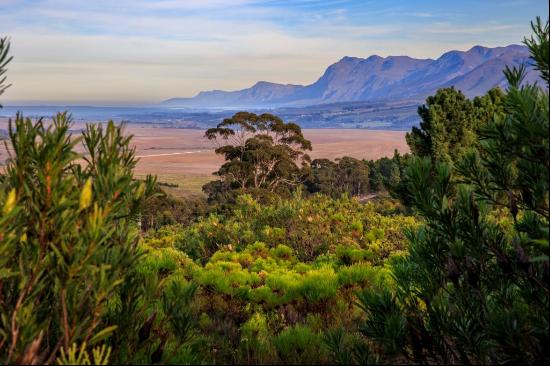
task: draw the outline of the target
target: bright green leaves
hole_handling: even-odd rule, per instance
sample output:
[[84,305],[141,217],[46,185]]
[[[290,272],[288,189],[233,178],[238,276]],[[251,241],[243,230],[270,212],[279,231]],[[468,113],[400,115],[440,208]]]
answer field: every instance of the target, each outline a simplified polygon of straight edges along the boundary
[[[239,197],[231,215],[212,214],[187,227],[170,226],[150,233],[141,245],[149,250],[139,270],[144,277],[161,276],[166,283],[191,281],[199,285],[194,303],[202,314],[199,329],[206,344],[203,353],[217,363],[300,363],[304,362],[325,363],[333,361],[325,350],[323,334],[342,327],[350,332],[344,342],[346,347],[359,346],[364,336],[356,332],[364,316],[354,304],[356,291],[364,287],[374,288],[395,287],[389,266],[405,248],[402,228],[415,228],[417,224],[414,218],[401,215],[381,215],[375,203],[361,204],[356,200],[345,197],[336,200],[320,195],[305,199],[299,196],[264,206],[247,194]],[[347,359],[364,359],[359,347],[355,355],[348,349]]]

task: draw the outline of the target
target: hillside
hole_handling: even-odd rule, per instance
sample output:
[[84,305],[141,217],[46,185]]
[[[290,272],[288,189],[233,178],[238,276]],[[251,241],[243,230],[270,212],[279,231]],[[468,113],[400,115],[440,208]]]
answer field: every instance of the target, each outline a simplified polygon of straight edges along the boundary
[[[504,78],[502,71],[505,65],[516,65],[527,61],[529,55],[526,46],[510,45],[509,46],[492,48],[476,46],[467,51],[450,51],[435,59],[417,59],[406,56],[394,56],[382,57],[374,55],[367,58],[345,57],[328,67],[324,73],[317,81],[310,85],[280,84],[261,81],[249,88],[236,91],[224,91],[220,90],[204,91],[192,98],[173,98],[161,103],[166,106],[207,107],[283,107],[361,101],[371,101],[413,99],[422,99],[432,94],[441,87],[454,86],[462,91],[469,97],[477,96],[496,86],[504,86]],[[536,74],[530,69],[526,80],[531,81],[536,80]]]

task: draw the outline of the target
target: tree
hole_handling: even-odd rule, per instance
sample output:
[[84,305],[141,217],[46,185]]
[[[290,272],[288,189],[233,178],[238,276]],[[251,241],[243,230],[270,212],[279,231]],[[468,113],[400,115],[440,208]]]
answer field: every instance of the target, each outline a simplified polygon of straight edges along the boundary
[[309,193],[322,193],[329,196],[334,195],[338,196],[340,194],[337,190],[336,186],[337,182],[337,163],[329,159],[314,159],[310,166],[310,176],[304,183]]
[[[492,121],[495,116],[503,116],[504,110],[504,104],[505,93],[499,87],[489,90],[485,95],[476,97],[472,100],[475,112],[475,119],[477,122],[475,126],[475,131],[478,136],[479,132],[488,122]],[[477,144],[473,146],[477,146]]]
[[[13,57],[9,56],[10,44],[8,39],[4,37],[5,38],[0,38],[0,95],[2,95],[6,89],[11,85],[5,85],[6,79],[5,73],[7,72],[6,65],[11,61]],[[2,106],[0,103],[0,109]]]
[[370,186],[372,191],[380,191],[387,190],[392,193],[395,191],[399,190],[399,186],[403,184],[404,171],[410,156],[409,154],[402,155],[395,149],[392,158],[385,157],[375,160],[370,160],[366,162],[369,168]]
[[343,192],[348,192],[353,196],[357,196],[368,192],[369,186],[369,175],[368,166],[363,161],[350,157],[344,157],[339,159],[338,160],[338,167],[339,172],[338,176]]
[[319,192],[334,198],[339,198],[343,193],[347,193],[352,196],[357,196],[368,192],[369,186],[369,169],[366,163],[360,160],[350,157],[342,157],[334,162],[327,159],[316,159],[312,161],[310,177],[304,183],[310,193],[314,193]]
[[264,190],[272,193],[291,188],[299,184],[303,179],[304,169],[309,162],[309,156],[304,152],[311,149],[311,142],[305,139],[299,126],[294,123],[286,123],[276,116],[266,113],[259,115],[247,112],[238,112],[230,118],[224,119],[217,127],[207,130],[205,137],[218,143],[217,154],[223,155],[226,161],[215,174],[221,177],[222,185],[245,192],[251,190]]
[[148,200],[147,205],[143,205],[140,210],[139,217],[141,222],[140,227],[143,232],[153,229],[157,229],[164,225],[179,224],[188,225],[201,217],[206,215],[209,208],[204,197],[196,197],[192,196],[183,198],[176,197],[164,191],[158,183],[154,195]]
[[413,207],[426,221],[425,227],[408,232],[410,255],[394,263],[395,289],[378,292],[367,290],[360,295],[360,306],[369,314],[362,331],[389,357],[404,357],[418,363],[496,363],[545,364],[550,361],[548,348],[550,324],[549,307],[549,141],[548,74],[548,58],[541,60],[537,58],[548,44],[548,22],[544,29],[538,19],[533,28],[538,41],[531,44],[531,54],[546,83],[546,90],[534,85],[520,85],[526,68],[506,68],[505,73],[510,85],[503,100],[504,116],[497,115],[479,130],[479,148],[468,149],[455,165],[433,161],[429,158],[414,157],[407,171],[407,184]]
[[550,77],[548,59],[549,61],[549,41],[548,37],[549,29],[549,25],[548,20],[544,26],[542,25],[540,17],[536,17],[535,22],[530,23],[534,34],[529,38],[525,38],[524,42],[530,51],[534,66],[541,73],[541,77],[548,83]]
[[[152,278],[141,278],[135,269],[143,254],[138,248],[139,234],[135,221],[140,205],[151,195],[155,182],[151,176],[144,181],[134,180],[132,171],[136,164],[135,149],[129,145],[131,136],[124,136],[121,128],[109,122],[106,128],[89,124],[80,139],[70,135],[70,117],[65,113],[57,115],[49,125],[41,119],[34,123],[18,114],[9,131],[12,152],[5,171],[0,180],[0,311],[0,358],[3,364],[17,363],[30,364],[76,361],[70,355],[77,349],[87,353],[89,347],[102,354],[101,361],[109,354],[117,361],[131,360],[136,354],[137,332],[144,324],[143,308],[158,300],[156,288],[161,285]],[[173,317],[170,308],[188,298],[181,291],[165,300],[166,329],[185,329],[185,319]],[[150,352],[140,362],[152,362],[148,356],[156,350],[146,347],[142,339],[141,352]],[[84,155],[77,154],[74,147],[82,142]],[[154,290],[149,292],[143,289],[145,282]],[[181,314],[186,308],[181,306],[176,310]]]
[[430,156],[434,161],[449,162],[454,161],[462,155],[467,148],[477,145],[477,133],[480,127],[487,123],[495,114],[501,111],[502,92],[498,89],[493,89],[485,96],[475,98],[473,102],[468,99],[459,91],[452,87],[438,90],[436,94],[427,98],[426,104],[418,108],[418,113],[421,119],[420,127],[413,127],[411,132],[405,136],[412,153],[419,156]]

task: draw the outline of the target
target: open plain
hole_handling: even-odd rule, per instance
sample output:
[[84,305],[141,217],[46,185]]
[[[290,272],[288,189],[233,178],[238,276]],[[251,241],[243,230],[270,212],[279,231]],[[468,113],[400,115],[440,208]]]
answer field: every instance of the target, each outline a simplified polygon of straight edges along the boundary
[[[224,160],[214,152],[216,145],[204,138],[204,130],[168,128],[138,124],[129,124],[125,126],[126,132],[133,135],[133,141],[139,161],[135,171],[136,177],[143,177],[148,174],[156,174],[160,182],[169,183],[178,187],[166,187],[168,191],[179,196],[200,194],[202,185],[215,178],[212,173],[217,170]],[[304,136],[312,141],[313,150],[310,154],[311,158],[325,158],[334,159],[345,156],[349,156],[361,159],[375,159],[385,156],[391,156],[396,148],[401,153],[408,152],[408,147],[405,141],[405,131],[387,131],[360,129],[304,129]],[[77,122],[72,127],[75,136],[85,127],[83,122]],[[6,149],[3,143],[0,147],[0,160],[4,161],[7,157]],[[0,120],[0,129],[7,130],[7,120]]]

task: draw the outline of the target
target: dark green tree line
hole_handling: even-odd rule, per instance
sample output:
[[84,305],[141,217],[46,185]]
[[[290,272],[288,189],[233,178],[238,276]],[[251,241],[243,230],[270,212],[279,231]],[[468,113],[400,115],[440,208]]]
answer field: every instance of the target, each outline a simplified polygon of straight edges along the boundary
[[326,159],[316,159],[311,162],[310,173],[304,184],[309,193],[321,193],[334,198],[339,198],[342,194],[346,193],[352,196],[359,196],[368,193],[369,189],[369,168],[363,161],[350,157],[344,157],[333,161]]

